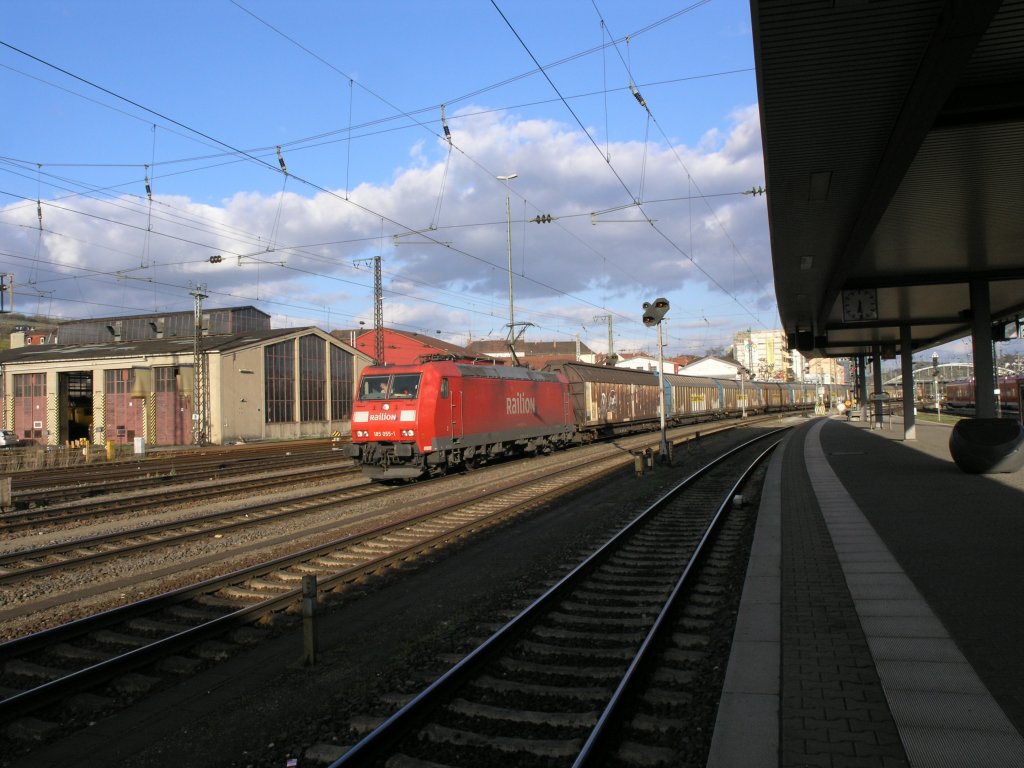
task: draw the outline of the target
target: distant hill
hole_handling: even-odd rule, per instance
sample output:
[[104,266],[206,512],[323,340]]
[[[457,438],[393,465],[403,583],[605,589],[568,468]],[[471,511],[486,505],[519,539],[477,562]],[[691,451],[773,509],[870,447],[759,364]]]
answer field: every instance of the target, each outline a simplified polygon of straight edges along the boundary
[[0,315],[0,350],[6,350],[10,348],[10,335],[16,328],[23,327],[32,328],[37,333],[47,333],[56,329],[59,325],[51,319],[17,313],[5,313]]

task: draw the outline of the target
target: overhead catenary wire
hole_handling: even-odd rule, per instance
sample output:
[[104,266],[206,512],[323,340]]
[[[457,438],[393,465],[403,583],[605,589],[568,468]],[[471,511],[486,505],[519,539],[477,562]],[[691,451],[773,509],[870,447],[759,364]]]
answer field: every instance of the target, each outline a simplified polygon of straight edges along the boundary
[[[315,248],[341,243],[347,243],[352,244],[362,241],[369,241],[376,238],[368,237],[366,238],[351,239],[346,241],[337,241],[325,243],[313,243],[301,244],[290,246],[285,249],[291,251],[302,254],[306,257],[316,259],[324,258],[325,262],[330,260],[325,257],[322,257],[308,249]],[[155,233],[162,237],[182,242],[190,245],[205,246],[208,250],[215,247],[190,238],[187,239],[167,233],[158,232]],[[102,217],[72,208],[70,208],[66,211],[76,214],[108,221],[113,221]],[[264,252],[265,248],[261,246],[253,254],[245,253],[247,254],[238,253],[232,254],[240,257],[244,256],[250,260],[254,260],[256,253]],[[339,280],[342,282],[348,282],[331,275],[325,275],[321,273],[308,272],[308,274],[333,280]],[[573,216],[585,216],[589,214],[584,213],[582,214],[575,214],[563,215],[557,218],[570,218]],[[422,297],[408,296],[421,301],[427,301],[431,303],[438,303]],[[538,313],[542,315],[547,315],[565,320],[564,316],[556,315],[551,315],[551,313]],[[617,312],[614,314],[621,319],[627,320],[632,319]],[[15,193],[0,190],[0,194],[7,194],[11,196],[18,197]],[[422,284],[435,292],[438,290],[437,286]],[[458,228],[476,225],[452,225],[447,228]],[[252,242],[254,246],[261,241],[253,235]],[[452,293],[460,299],[465,300],[464,295]],[[66,237],[68,236],[55,232],[51,234],[59,236]],[[394,276],[400,279],[407,280],[409,279],[399,275]],[[591,306],[602,308],[595,304],[587,302]],[[122,222],[118,222],[123,226],[131,226]],[[668,202],[674,200],[680,198],[669,198]],[[158,205],[165,205],[160,201],[156,201]],[[554,292],[558,290],[552,287],[549,289]],[[733,195],[741,193],[723,193]],[[531,313],[536,312],[531,309]],[[652,202],[661,202],[659,201],[649,201]],[[246,297],[250,299],[253,297]]]
[[31,282],[36,273],[37,265],[41,250],[42,245],[43,225],[43,217],[41,199],[41,165],[37,165],[37,191],[36,204],[38,227],[36,242],[35,255],[32,268],[29,278]]
[[[162,161],[159,165],[169,165],[200,162],[218,158],[231,158],[227,163],[245,162],[245,158],[238,157],[236,152],[227,151],[213,155],[205,155]],[[133,163],[47,163],[51,167],[101,167],[105,168],[124,167],[138,167]],[[739,69],[651,83],[655,85],[660,85],[688,80],[750,72],[750,69]],[[516,108],[560,101],[558,99],[544,100],[463,114],[463,118]],[[314,148],[319,145],[306,143],[314,139],[332,135],[339,132],[333,131],[328,133],[287,142],[283,146],[289,146],[300,151],[305,142],[305,148]],[[116,190],[124,185],[114,184],[103,188],[93,187],[92,192]],[[244,152],[255,155],[265,151],[269,152],[270,147],[245,149]],[[363,127],[381,123],[395,118],[390,117],[364,123]],[[188,173],[198,170],[211,170],[219,165],[208,165],[202,168],[182,171]],[[22,164],[26,162],[10,158],[0,158],[6,162]],[[576,94],[573,98],[584,98],[592,94]],[[614,88],[607,90],[605,94],[624,89]],[[364,138],[372,134],[365,134],[357,138]],[[122,110],[113,110],[126,115]],[[173,175],[165,172],[163,176]]]
[[349,89],[348,118],[346,157],[345,182],[345,199],[349,200],[350,182],[352,135],[352,124],[354,104],[354,80],[350,77],[348,81]]
[[[238,155],[231,152],[229,152],[229,156],[238,158],[240,160],[245,160],[245,157],[238,157]],[[571,297],[571,294],[565,293],[567,292],[562,292],[562,295],[566,295]],[[434,220],[436,225],[438,218],[436,215]],[[277,230],[277,223],[275,223],[275,234]],[[441,195],[439,195],[439,203],[440,205]],[[283,171],[287,172],[287,169],[282,168]],[[272,240],[276,240],[275,236]],[[351,142],[349,145],[351,149]],[[443,186],[442,188],[442,194],[443,192]],[[280,205],[279,207],[279,213],[280,211]],[[523,271],[525,272],[525,268]]]
[[[686,165],[679,156],[673,143],[667,136],[634,84],[632,68],[628,60],[623,57],[617,45],[611,45],[618,55],[630,79],[630,88],[635,98],[647,112],[651,121],[656,127],[681,166],[687,174],[688,182],[700,192],[700,189]],[[738,254],[753,275],[754,271],[729,234],[713,209],[708,205],[708,211],[715,219],[724,236],[728,239],[734,252]],[[705,4],[711,0],[699,0],[685,10],[690,11]],[[591,0],[594,9],[603,22],[596,0]],[[625,40],[629,40],[632,35],[626,35]],[[731,292],[727,294],[732,296]]]
[[[683,256],[711,282],[716,287],[724,293],[728,295],[740,306],[744,306],[742,302],[696,261],[661,229],[656,226],[654,222],[644,211],[642,203],[632,192],[620,174],[609,161],[606,165],[612,173],[614,177],[636,203],[637,210],[643,215],[664,242]],[[559,97],[570,114],[587,137],[591,144],[600,152],[600,148],[579,117],[565,99],[556,85],[548,74],[540,64],[528,46],[494,0],[490,0],[492,5],[502,18],[519,43],[537,66],[551,87]],[[761,320],[747,309],[747,311],[760,326]]]
[[[312,258],[318,258],[316,254],[312,253],[307,253],[306,255]],[[329,245],[324,243],[319,244],[311,244],[307,247],[315,247],[319,245]],[[159,203],[162,207],[167,207],[166,203],[160,202]],[[81,211],[77,212],[85,215],[89,215],[88,213]],[[218,222],[217,225],[218,227],[223,226],[222,222]],[[572,298],[568,293],[562,292],[563,294],[568,296]],[[192,240],[187,241],[191,243],[197,242]],[[563,214],[563,216],[559,218],[567,218]],[[723,193],[726,194],[737,194],[735,193]],[[302,248],[304,246],[298,246],[298,248]],[[356,242],[351,240],[347,242]],[[586,246],[586,242],[582,243]],[[651,202],[658,202],[656,201],[648,201]],[[255,243],[255,237],[253,241]],[[467,226],[465,225],[459,225],[462,226]],[[174,239],[172,235],[172,239]]]
[[[652,222],[652,227],[670,244],[683,255],[717,287],[728,296],[762,327],[762,322],[736,295],[708,272],[693,258],[692,253],[683,250]],[[676,151],[674,146],[661,129],[652,111],[635,86],[630,64],[622,56],[616,44],[615,48],[626,70],[630,80],[630,88],[636,100],[647,113],[648,117],[648,127],[652,121],[661,132],[663,137],[682,167],[687,172],[688,180],[692,181],[692,177]],[[725,230],[719,219],[715,216],[716,220],[732,246],[735,252],[739,252],[734,242]],[[686,10],[690,10],[705,4],[710,0],[700,0]],[[590,0],[599,18],[603,18],[597,6],[596,0]],[[696,182],[691,183],[698,189]],[[629,35],[626,39],[628,44]]]
[[451,133],[445,115],[445,105],[442,104],[440,113],[443,132],[448,146],[444,168],[432,219],[430,223],[429,229],[436,230],[439,225],[441,207],[448,175],[451,163],[453,146],[452,142]]
[[[93,214],[86,213],[72,208],[67,208],[66,211],[73,213],[92,217],[106,222],[123,226],[133,227],[136,226]],[[549,290],[558,295],[564,296],[568,298],[577,298],[566,292],[536,280],[531,280],[536,284]],[[448,247],[454,251],[468,257],[489,265],[494,266],[490,262],[474,254],[455,248]],[[187,238],[182,238],[155,232],[157,234],[184,242],[191,245],[203,245],[200,241]],[[598,305],[586,300],[576,299],[592,307],[603,308]],[[7,194],[13,197],[21,197],[15,193],[5,192],[0,189],[0,194]],[[316,273],[318,276],[330,279],[334,276]],[[390,219],[385,219],[393,224],[397,223]],[[444,243],[433,241],[437,244],[444,245]],[[358,207],[358,204],[352,203]],[[418,300],[427,300],[421,298]]]
[[[438,301],[432,298],[418,296],[392,288],[388,290],[389,294],[399,297],[408,298],[433,304],[446,308],[459,308],[479,314],[491,316],[494,312],[482,312],[478,310],[474,310],[467,304],[465,295],[451,291],[443,291],[451,295],[454,303]],[[264,261],[258,255],[263,249],[253,254],[231,254],[258,264],[263,263],[272,263],[299,274],[317,277],[341,283],[361,286],[362,284],[339,277],[306,270],[296,266]],[[73,269],[79,271],[85,271],[97,277],[116,275],[123,280],[132,280],[150,283],[159,283],[166,286],[184,288],[189,286],[162,281],[157,281],[152,278],[135,277],[126,275],[121,269],[113,272],[92,269],[79,266],[72,266],[61,264],[56,264],[63,269]],[[268,303],[282,303],[257,296],[243,296],[246,301],[258,300]],[[238,294],[214,291],[215,293],[239,298]],[[10,258],[25,258],[9,252],[2,254]],[[430,288],[432,293],[437,292],[437,287],[421,283],[420,284]],[[192,245],[199,244],[195,241],[185,241]],[[402,281],[411,282],[409,278],[401,277]],[[564,320],[564,316],[549,315]],[[73,209],[67,209],[73,213],[78,213]],[[192,263],[203,263],[202,259]],[[368,240],[376,240],[376,237]]]
[[[544,76],[555,91],[562,103],[567,107],[581,129],[591,142],[595,142],[573,110],[569,106],[565,96],[554,85],[547,70],[592,51],[567,57],[545,67],[539,63],[519,36],[515,29],[504,15],[494,0],[492,0],[492,4],[529,54],[537,69],[519,76],[502,81],[502,85],[538,72]],[[229,0],[234,5],[260,22],[339,74],[344,74],[341,70],[283,32],[276,27],[247,9],[236,0]],[[701,0],[647,26],[631,34],[631,36],[636,36],[649,31],[679,16],[692,11],[706,4],[709,0]],[[660,236],[685,257],[691,261],[711,282],[721,289],[726,290],[718,282],[677,245],[663,232],[658,230]],[[409,112],[398,108],[385,99],[369,89],[364,89],[395,110],[399,114],[422,126],[423,124]],[[612,170],[625,190],[629,192],[628,187],[614,169]],[[639,205],[639,199],[635,198],[639,209],[643,214],[643,209]],[[630,35],[622,39],[628,41]],[[497,175],[489,171],[491,177]],[[615,48],[614,39],[611,44]],[[482,91],[474,91],[474,95]],[[731,297],[738,302],[737,297]],[[643,100],[639,99],[644,107]],[[733,296],[727,290],[728,295]],[[603,48],[603,44],[598,48]]]

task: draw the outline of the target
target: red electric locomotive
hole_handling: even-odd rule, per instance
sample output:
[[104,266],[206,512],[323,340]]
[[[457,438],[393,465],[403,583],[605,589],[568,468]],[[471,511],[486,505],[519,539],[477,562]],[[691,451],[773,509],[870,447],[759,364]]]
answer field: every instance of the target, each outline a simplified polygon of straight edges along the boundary
[[345,451],[361,463],[364,474],[375,480],[410,480],[447,473],[448,469],[472,468],[496,458],[550,451],[571,444],[576,432],[569,396],[568,382],[562,374],[535,371],[524,368],[451,360],[431,360],[413,365],[375,366],[363,370],[352,414],[352,442]]

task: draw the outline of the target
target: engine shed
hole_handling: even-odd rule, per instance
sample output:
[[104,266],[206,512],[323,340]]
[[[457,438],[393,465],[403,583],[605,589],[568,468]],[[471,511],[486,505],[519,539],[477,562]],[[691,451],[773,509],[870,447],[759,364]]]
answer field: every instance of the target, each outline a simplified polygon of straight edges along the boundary
[[[197,377],[196,339],[188,336],[136,340],[23,346],[0,352],[0,392],[3,427],[12,430],[27,445],[55,446],[83,440],[98,446],[109,442],[131,444],[140,438],[146,446],[188,445],[198,442],[214,444],[308,437],[329,437],[334,433],[350,434],[353,392],[360,370],[371,361],[357,350],[317,327],[266,329],[202,336],[197,342],[202,358]],[[200,439],[195,424],[204,428]]]

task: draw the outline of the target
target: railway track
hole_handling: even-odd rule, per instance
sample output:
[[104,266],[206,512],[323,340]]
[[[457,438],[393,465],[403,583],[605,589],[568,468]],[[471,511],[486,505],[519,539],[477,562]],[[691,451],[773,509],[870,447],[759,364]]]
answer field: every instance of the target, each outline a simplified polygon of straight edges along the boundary
[[[389,567],[401,566],[459,542],[468,535],[500,523],[622,467],[632,458],[617,451],[580,464],[572,470],[536,468],[512,483],[476,495],[473,500],[450,500],[412,516],[193,585],[0,644],[0,688],[7,694],[0,702],[0,722],[38,713],[65,728],[74,728],[100,712],[109,711],[230,655],[248,643],[259,642],[259,633],[252,626],[262,618],[296,610],[302,597],[301,583],[304,576],[315,575],[322,590],[343,591],[348,584]],[[65,705],[90,701],[84,710]]]
[[213,455],[180,456],[110,465],[106,464],[47,471],[15,473],[11,475],[13,510],[36,509],[80,499],[128,491],[134,492],[149,488],[165,488],[171,485],[226,478],[242,473],[249,475],[317,463],[339,463],[341,459],[329,446],[319,443],[301,449],[277,447],[275,452],[267,446],[256,452],[217,453]]
[[[327,509],[339,510],[345,506],[382,492],[382,487],[365,484],[356,487],[310,494],[289,501],[275,501],[259,504],[248,503],[239,508],[209,513],[194,517],[22,550],[0,556],[0,584],[20,583],[29,578],[90,565],[143,551],[163,548],[196,539],[222,535],[233,530],[279,521],[291,517],[311,514]],[[293,484],[303,479],[292,476],[291,480],[279,479],[272,485]],[[203,492],[189,491],[189,500],[193,501],[207,497]],[[144,508],[152,507],[152,502],[144,502]],[[257,489],[270,487],[255,483]]]
[[738,488],[771,449],[763,450],[762,437],[733,451],[683,481],[541,597],[345,753],[332,767],[384,765],[479,766],[585,766],[609,760],[616,765],[658,765],[695,757],[689,707],[694,685],[704,684],[699,671],[708,658],[708,632],[729,591],[721,576],[738,545],[745,512],[728,513]]
[[[77,538],[70,523],[39,538],[40,529],[27,530],[20,538],[10,537],[0,556],[0,584],[11,585],[12,597],[0,612],[0,621],[7,621],[6,640],[95,612],[78,603],[101,601],[120,605],[117,593],[128,589],[140,598],[183,585],[190,567],[206,571],[197,579],[210,577],[219,563],[251,564],[263,549],[280,552],[300,537],[309,546],[340,526],[349,530],[382,518],[380,502],[376,513],[357,505],[384,489],[364,482],[361,491],[350,491],[351,483],[332,483],[331,488],[317,493],[310,489],[277,502],[211,507],[206,515],[183,509],[181,501],[191,504],[201,501],[207,489],[233,490],[223,484],[190,487],[171,496],[177,511],[167,514],[153,501],[111,500],[117,515],[99,519],[87,531],[107,531]],[[644,449],[650,437],[633,437],[585,450],[624,457],[623,452]],[[454,494],[459,497],[488,482],[486,472],[464,475]],[[417,484],[411,495],[421,497],[431,494],[451,500],[453,491],[443,485]],[[575,452],[549,457],[536,467],[576,462]],[[240,490],[248,495],[265,485],[264,475],[254,481],[240,481]],[[147,513],[144,521],[134,523],[123,514],[141,505]],[[504,465],[507,472],[529,472],[533,464],[528,461]],[[272,524],[292,520],[284,537]],[[278,482],[291,483],[296,474],[285,472]],[[402,509],[404,502],[396,500],[382,508]],[[175,570],[161,567],[166,561],[180,564]],[[693,439],[693,433],[673,436]],[[692,449],[685,447],[681,459]],[[90,517],[91,511],[77,516]]]
[[0,515],[0,533],[31,530],[35,534],[43,527],[65,526],[106,517],[125,517],[132,513],[153,509],[162,510],[185,501],[190,504],[230,497],[241,493],[250,494],[291,487],[309,481],[322,479],[328,472],[336,477],[349,476],[356,477],[358,471],[351,466],[351,460],[336,455],[307,470],[299,471],[277,468],[273,473],[262,469],[257,477],[236,469],[230,473],[231,479],[211,480],[204,474],[202,483],[182,479],[177,482],[160,482],[158,490],[148,492],[133,484],[131,494],[124,492],[57,505],[45,505]]

